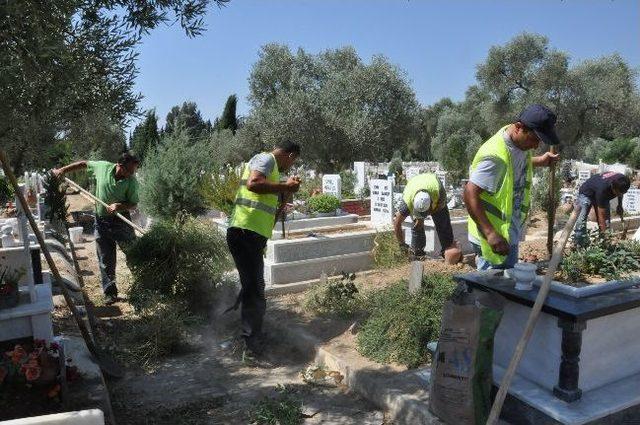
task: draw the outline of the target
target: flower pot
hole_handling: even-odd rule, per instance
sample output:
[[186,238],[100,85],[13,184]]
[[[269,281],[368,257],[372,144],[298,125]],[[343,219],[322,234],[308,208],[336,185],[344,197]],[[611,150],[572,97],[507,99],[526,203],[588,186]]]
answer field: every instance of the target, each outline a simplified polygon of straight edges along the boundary
[[532,289],[533,283],[536,277],[537,266],[532,263],[528,263],[520,262],[515,264],[512,271],[512,275],[516,281],[515,288],[517,290],[528,291]]

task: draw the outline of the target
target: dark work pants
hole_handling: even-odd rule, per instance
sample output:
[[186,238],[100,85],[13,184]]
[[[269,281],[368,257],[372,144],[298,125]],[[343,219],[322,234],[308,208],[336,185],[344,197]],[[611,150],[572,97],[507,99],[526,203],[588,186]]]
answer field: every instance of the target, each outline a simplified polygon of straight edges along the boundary
[[[118,291],[117,289],[115,276],[116,262],[116,243],[122,249],[136,238],[133,228],[116,216],[110,216],[102,217],[96,216],[96,223],[95,233],[96,241],[96,250],[99,262],[102,289],[105,295],[117,295]],[[128,213],[123,214],[126,218],[130,217]]]
[[[443,255],[445,250],[450,247],[454,240],[453,232],[451,224],[449,210],[446,204],[444,207],[434,212],[431,216],[434,222],[435,227],[439,240],[441,246],[441,250],[440,254]],[[411,248],[414,253],[423,254],[426,243],[426,239],[424,227],[424,220],[419,220],[412,229],[412,239]]]
[[241,290],[239,297],[241,305],[242,337],[249,339],[260,336],[266,308],[263,253],[267,243],[267,238],[252,231],[238,228],[230,227],[227,231],[227,243],[240,276]]

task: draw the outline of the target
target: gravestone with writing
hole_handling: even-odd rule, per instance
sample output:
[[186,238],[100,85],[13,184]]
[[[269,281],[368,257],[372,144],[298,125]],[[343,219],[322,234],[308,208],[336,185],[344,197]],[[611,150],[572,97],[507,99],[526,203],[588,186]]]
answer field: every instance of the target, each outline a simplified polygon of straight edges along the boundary
[[435,173],[437,178],[438,178],[444,187],[446,187],[446,171],[436,171]]
[[323,176],[322,183],[322,189],[323,193],[332,195],[341,200],[341,177],[336,174],[327,174]]
[[393,184],[390,180],[376,179],[369,180],[371,200],[371,222],[376,227],[383,227],[392,225],[393,215]]
[[640,189],[629,189],[627,193],[623,196],[623,207],[625,211],[632,212],[636,212],[640,211]]

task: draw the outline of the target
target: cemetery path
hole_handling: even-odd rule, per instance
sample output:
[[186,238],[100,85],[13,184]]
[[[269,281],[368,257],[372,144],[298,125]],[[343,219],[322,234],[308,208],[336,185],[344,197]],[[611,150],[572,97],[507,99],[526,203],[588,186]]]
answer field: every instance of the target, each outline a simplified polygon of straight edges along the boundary
[[[264,360],[257,363],[243,362],[240,353],[233,350],[232,337],[239,326],[239,314],[235,312],[216,319],[212,323],[195,327],[190,336],[190,345],[182,352],[146,369],[130,368],[123,379],[106,381],[118,425],[167,424],[250,424],[250,414],[264,397],[278,397],[277,387],[284,384],[303,405],[304,424],[381,424],[388,423],[381,411],[346,388],[313,386],[305,383],[299,374],[313,359],[313,353],[302,353],[291,348],[276,334],[269,334],[268,350]],[[124,347],[116,347],[116,334],[126,329],[135,316],[131,306],[124,301],[108,307],[103,304],[98,278],[98,267],[93,239],[89,237],[87,242],[80,244],[78,254],[85,277],[85,289],[94,304],[100,325],[100,340],[111,344],[110,348],[116,351]],[[123,254],[118,250],[117,280],[122,293],[127,293],[130,276]],[[234,293],[228,293],[220,302],[219,311],[231,303]],[[280,320],[296,312],[274,311],[274,317]],[[327,335],[332,337],[331,324],[326,324]],[[340,332],[347,328],[341,327]]]

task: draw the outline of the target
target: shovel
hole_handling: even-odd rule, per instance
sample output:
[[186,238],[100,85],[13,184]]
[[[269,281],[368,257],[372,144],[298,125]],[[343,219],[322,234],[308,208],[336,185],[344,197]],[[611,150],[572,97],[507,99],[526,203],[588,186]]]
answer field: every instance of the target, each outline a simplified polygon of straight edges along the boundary
[[5,151],[0,149],[0,162],[5,174],[8,178],[14,189],[16,197],[20,203],[24,212],[35,235],[49,267],[62,293],[66,303],[70,309],[83,338],[90,352],[101,369],[105,374],[115,378],[120,378],[124,376],[122,367],[115,362],[112,358],[101,351],[94,342],[80,313],[74,303],[74,301],[69,291],[62,282],[62,278],[42,236],[22,192],[19,187],[17,180],[9,164],[9,161]]

